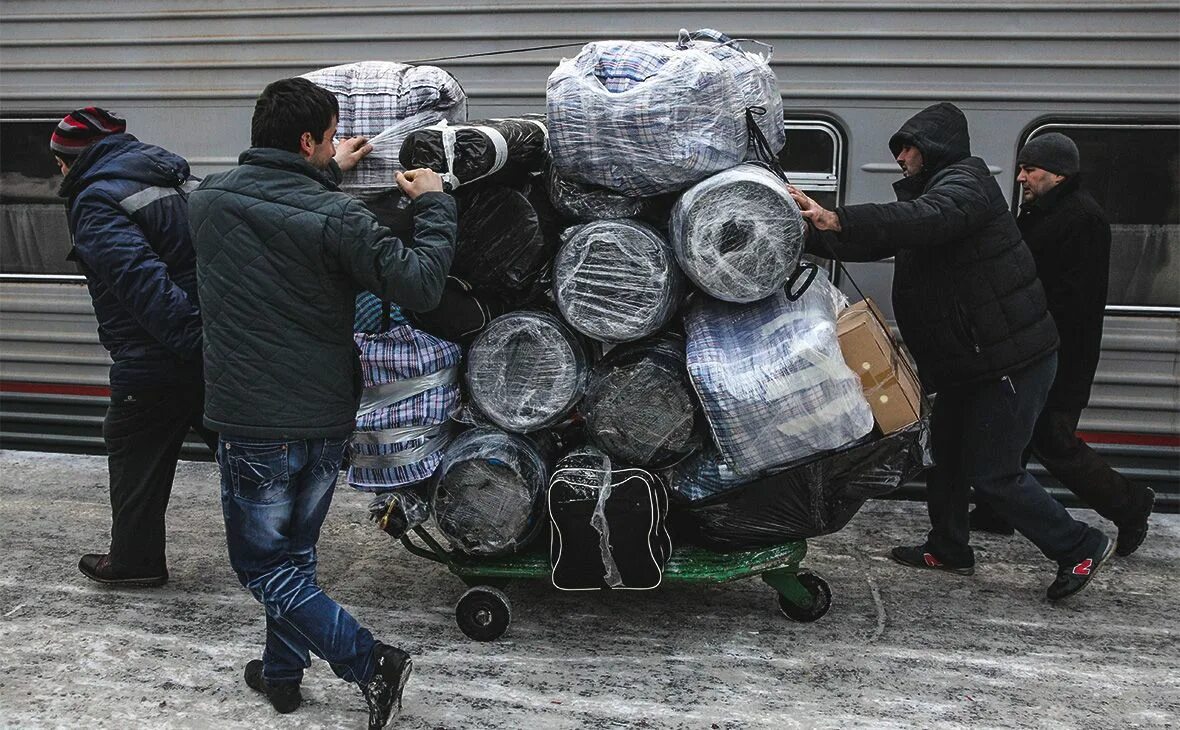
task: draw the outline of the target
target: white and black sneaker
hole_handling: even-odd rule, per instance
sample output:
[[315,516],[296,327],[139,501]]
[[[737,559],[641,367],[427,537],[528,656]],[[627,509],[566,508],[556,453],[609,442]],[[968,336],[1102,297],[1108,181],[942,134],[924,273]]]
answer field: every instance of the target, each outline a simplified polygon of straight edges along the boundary
[[400,649],[378,642],[374,649],[376,664],[372,677],[362,690],[369,708],[369,730],[380,730],[384,728],[393,714],[394,707],[401,710],[403,690],[412,670],[412,659],[408,653]]

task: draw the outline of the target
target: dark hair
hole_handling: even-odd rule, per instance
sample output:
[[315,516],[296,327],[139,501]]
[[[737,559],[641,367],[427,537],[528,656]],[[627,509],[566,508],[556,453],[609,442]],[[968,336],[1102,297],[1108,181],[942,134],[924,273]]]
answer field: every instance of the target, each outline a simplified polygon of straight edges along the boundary
[[274,148],[295,152],[300,152],[300,141],[304,132],[310,132],[316,141],[323,141],[323,136],[339,113],[338,101],[332,93],[304,78],[289,78],[273,82],[267,86],[257,100],[251,124],[251,146]]

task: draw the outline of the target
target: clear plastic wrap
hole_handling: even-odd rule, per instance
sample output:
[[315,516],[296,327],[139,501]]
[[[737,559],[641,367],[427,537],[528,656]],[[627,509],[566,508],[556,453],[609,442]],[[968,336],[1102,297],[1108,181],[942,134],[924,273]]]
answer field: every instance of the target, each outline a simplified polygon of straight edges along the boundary
[[761,300],[780,290],[798,266],[803,252],[806,229],[802,215],[780,179],[763,167],[753,164],[743,164],[715,175],[686,191],[673,208],[668,235],[680,267],[699,288],[711,296],[729,302],[751,302]]
[[446,450],[431,486],[431,506],[440,532],[458,549],[470,555],[493,556],[511,553],[527,545],[539,530],[548,479],[548,465],[534,444],[527,438],[494,430],[478,428],[460,434]]
[[433,66],[418,66],[382,61],[363,61],[321,69],[302,76],[333,93],[339,102],[337,139],[366,136],[374,148],[355,168],[345,173],[341,189],[360,197],[368,197],[396,187],[395,176],[402,167],[399,157],[404,139],[410,132],[443,121],[454,123],[466,121],[467,115],[467,97],[459,82],[448,72]]
[[682,48],[669,43],[608,41],[588,43],[575,58],[561,62],[547,81],[547,119],[552,157],[562,175],[572,181],[603,187],[637,198],[679,190],[742,161],[747,153],[746,102],[730,65],[694,45]]
[[459,207],[458,245],[452,268],[453,275],[471,283],[476,290],[486,289],[512,296],[527,291],[548,265],[558,242],[549,240],[534,208],[524,193],[511,188],[498,186],[480,186],[460,192],[456,197]]
[[505,430],[522,433],[538,430],[557,423],[571,410],[583,394],[589,374],[589,360],[583,344],[575,334],[555,316],[540,312],[519,311],[498,317],[473,342],[467,356],[466,381],[471,400],[483,414]]
[[541,172],[547,156],[547,135],[543,115],[524,115],[518,118],[472,121],[462,124],[451,124],[445,121],[410,133],[403,142],[399,157],[401,164],[407,169],[428,168],[437,172],[454,188],[487,178],[503,170],[507,172]]
[[928,420],[922,420],[891,435],[806,459],[769,475],[743,480],[730,473],[725,475],[724,465],[710,464],[707,455],[695,456],[675,469],[672,479],[674,503],[670,521],[678,538],[719,551],[755,549],[836,532],[845,526],[867,500],[890,493],[930,465]]
[[631,218],[639,218],[647,208],[647,199],[629,196],[601,187],[583,184],[569,179],[562,175],[549,157],[544,168],[544,179],[549,198],[555,210],[564,218],[577,221],[586,221]]
[[657,230],[645,224],[627,220],[594,221],[568,230],[554,263],[554,295],[558,307],[567,322],[580,332],[594,339],[611,343],[629,342],[649,335],[663,328],[674,315],[680,300],[682,279],[670,246]]
[[859,378],[846,365],[836,337],[836,313],[847,302],[825,277],[818,277],[796,302],[791,302],[783,291],[755,304],[735,305],[700,296],[694,301],[685,318],[688,370],[716,443],[727,465],[737,474],[750,475],[820,452],[842,447],[869,433],[875,421],[863,395]]
[[661,337],[613,349],[593,368],[585,396],[580,407],[588,436],[594,444],[623,464],[659,468],[682,459],[700,446],[704,428],[703,417],[687,373],[684,340],[680,335],[667,334]]

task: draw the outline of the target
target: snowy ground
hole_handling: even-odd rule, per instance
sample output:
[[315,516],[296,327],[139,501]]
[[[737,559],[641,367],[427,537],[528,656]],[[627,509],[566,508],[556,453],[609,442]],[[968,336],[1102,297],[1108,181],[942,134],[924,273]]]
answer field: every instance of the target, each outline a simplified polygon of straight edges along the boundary
[[[773,593],[757,579],[716,586],[669,586],[652,593],[562,594],[541,583],[513,585],[514,623],[502,641],[484,645],[467,640],[454,625],[453,605],[463,585],[439,566],[416,559],[365,521],[365,496],[341,489],[320,541],[320,583],[385,641],[402,645],[417,657],[398,728],[727,728],[1180,727],[1180,574],[1180,515],[1155,515],[1146,545],[1130,559],[1114,559],[1089,589],[1064,605],[1052,606],[1042,597],[1053,568],[1022,538],[981,537],[977,542],[978,572],[972,579],[906,570],[883,557],[889,545],[921,538],[925,527],[924,507],[913,503],[871,502],[842,533],[813,541],[805,564],[829,578],[836,599],[830,614],[814,624],[794,624],[777,613]],[[0,579],[0,727],[175,728],[364,727],[361,696],[317,660],[304,681],[305,704],[297,715],[281,717],[241,682],[241,667],[260,652],[263,612],[236,582],[227,563],[214,464],[182,463],[170,510],[170,584],[160,589],[113,590],[88,582],[75,569],[80,553],[105,549],[109,517],[104,459],[0,451],[0,517],[3,557]]]

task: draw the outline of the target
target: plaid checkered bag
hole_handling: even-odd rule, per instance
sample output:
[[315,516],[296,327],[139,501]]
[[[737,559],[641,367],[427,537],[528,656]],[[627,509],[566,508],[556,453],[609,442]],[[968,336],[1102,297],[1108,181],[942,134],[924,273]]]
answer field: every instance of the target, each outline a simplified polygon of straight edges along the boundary
[[685,317],[688,370],[722,458],[735,473],[752,475],[815,453],[842,447],[869,433],[875,421],[862,392],[859,379],[845,364],[836,335],[837,303],[844,298],[824,277],[818,277],[797,302],[791,302],[783,291],[754,304],[731,304],[700,296]]
[[553,161],[563,176],[573,181],[607,188],[632,196],[649,196],[679,190],[742,161],[747,150],[746,101],[728,63],[695,46],[681,48],[673,44],[645,42],[607,41],[587,44],[575,58],[562,62],[547,80],[547,117]]
[[304,75],[309,80],[333,93],[337,98],[340,107],[337,131],[338,140],[360,135],[367,137],[375,149],[354,168],[345,174],[341,189],[363,198],[396,187],[395,174],[403,168],[398,158],[404,140],[412,132],[440,122],[464,122],[467,117],[467,97],[459,82],[448,72],[434,66],[413,66],[394,62],[364,61],[321,69]]
[[354,337],[360,351],[363,381],[365,390],[351,442],[347,481],[361,491],[382,491],[427,479],[433,474],[442,458],[442,450],[451,439],[451,417],[461,404],[458,371],[462,353],[459,346],[401,323],[376,334],[358,332]]

